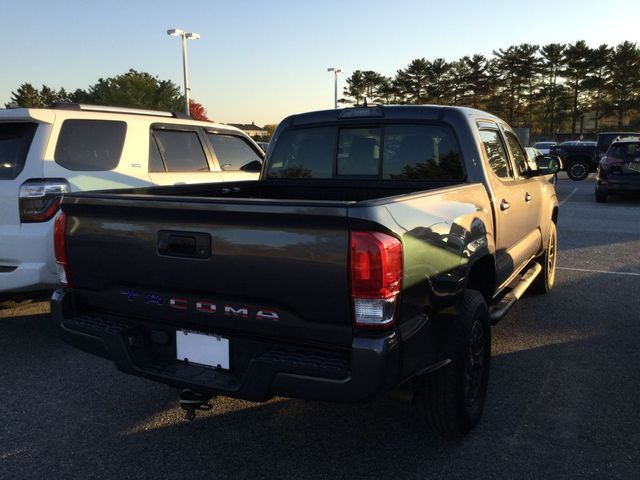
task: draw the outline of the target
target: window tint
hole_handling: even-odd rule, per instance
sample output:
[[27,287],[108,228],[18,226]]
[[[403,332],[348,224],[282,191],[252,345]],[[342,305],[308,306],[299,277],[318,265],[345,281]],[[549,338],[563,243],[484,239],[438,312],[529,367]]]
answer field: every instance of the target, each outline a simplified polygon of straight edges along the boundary
[[278,139],[269,162],[267,177],[272,178],[328,178],[332,177],[333,160],[335,156],[336,132],[335,127],[324,127],[285,131]]
[[380,128],[369,128],[365,129],[341,129],[339,136],[337,163],[337,175],[363,175],[368,176],[373,175],[378,176],[379,172],[380,156]]
[[256,152],[244,139],[238,136],[217,134],[212,132],[207,133],[208,138],[211,143],[221,169],[224,171],[229,170],[241,170],[249,164],[256,161],[262,162],[262,158]]
[[24,167],[26,159],[37,125],[32,123],[0,123],[0,179],[14,179],[20,174]]
[[456,140],[450,129],[444,125],[386,125],[382,127],[336,129],[332,127],[309,128],[285,131],[274,146],[267,173],[269,178],[329,178],[333,176],[334,163],[336,176],[361,176],[405,180],[424,180],[435,179],[458,180],[465,177]]
[[149,172],[162,172],[166,170],[160,151],[153,135],[150,133],[149,150]]
[[449,180],[462,179],[464,174],[456,141],[452,133],[447,127],[434,125],[393,125],[385,128],[383,163],[383,178],[398,179],[445,179]]
[[503,179],[509,179],[513,178],[510,170],[506,153],[497,130],[481,130],[480,135],[486,151],[490,167],[497,176]]
[[620,143],[616,144],[613,144],[609,149],[607,153],[607,157],[614,157],[625,161],[634,159],[640,157],[640,143]]
[[119,121],[93,120],[81,120],[76,119],[63,121],[54,155],[55,162],[68,170],[79,171],[97,171],[112,170],[118,165],[122,151],[126,130],[126,123]]
[[527,160],[526,156],[521,147],[517,139],[514,135],[509,132],[505,132],[508,145],[513,157],[514,163],[519,173],[522,174],[527,171]]
[[209,166],[203,148],[196,131],[163,130],[157,129],[152,132],[158,148],[166,166],[168,171],[177,172],[202,171],[210,171]]

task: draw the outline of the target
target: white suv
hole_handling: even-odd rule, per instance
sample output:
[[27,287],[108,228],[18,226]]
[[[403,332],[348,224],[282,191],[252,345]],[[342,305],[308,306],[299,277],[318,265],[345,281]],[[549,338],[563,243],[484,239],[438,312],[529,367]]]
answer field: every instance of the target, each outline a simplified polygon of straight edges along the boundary
[[242,131],[233,127],[197,121],[164,112],[71,104],[59,104],[48,109],[18,109],[0,110],[0,292],[36,291],[53,288],[58,284],[52,241],[53,219],[56,215],[62,194],[66,192],[160,185],[245,180],[258,179],[264,155],[261,149]]

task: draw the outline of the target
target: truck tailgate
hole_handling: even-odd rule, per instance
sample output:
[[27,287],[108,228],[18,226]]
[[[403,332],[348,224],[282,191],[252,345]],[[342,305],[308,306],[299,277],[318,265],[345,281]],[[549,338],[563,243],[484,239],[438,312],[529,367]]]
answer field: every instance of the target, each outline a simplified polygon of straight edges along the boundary
[[158,321],[183,328],[210,331],[220,334],[253,336],[327,343],[349,346],[352,340],[351,311],[348,284],[348,243],[347,202],[273,201],[162,197],[145,198],[137,195],[82,194],[65,197],[61,208],[67,216],[67,245],[70,281],[79,307],[104,310],[125,317]]

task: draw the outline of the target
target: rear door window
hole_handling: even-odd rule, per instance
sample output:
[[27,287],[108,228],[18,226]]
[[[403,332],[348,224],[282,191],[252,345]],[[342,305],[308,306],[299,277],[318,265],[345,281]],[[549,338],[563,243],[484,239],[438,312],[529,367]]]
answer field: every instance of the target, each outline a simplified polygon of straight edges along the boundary
[[213,149],[221,170],[226,171],[232,171],[245,170],[247,166],[255,162],[262,163],[262,158],[250,145],[246,140],[241,137],[234,135],[228,135],[211,132],[207,132],[207,137]]
[[66,169],[74,171],[104,171],[116,168],[120,160],[124,143],[126,131],[126,123],[121,121],[71,119],[63,121],[54,155],[55,162]]
[[37,124],[33,123],[17,122],[10,122],[6,123],[0,123],[0,179],[15,179],[23,170],[30,146],[37,128]]
[[[193,130],[180,130],[154,129],[152,133],[156,145],[167,171],[174,172],[183,172],[206,171],[210,170],[208,162],[201,142],[197,131]],[[153,159],[153,155],[157,155],[158,152],[151,148],[150,153],[154,168],[161,168],[159,159]]]
[[490,167],[496,176],[504,180],[510,180],[514,178],[510,168],[506,152],[498,131],[496,130],[481,130],[480,134],[489,162]]
[[513,162],[520,175],[522,175],[526,173],[528,169],[526,155],[519,143],[517,139],[514,135],[507,131],[505,134],[508,145],[512,155]]

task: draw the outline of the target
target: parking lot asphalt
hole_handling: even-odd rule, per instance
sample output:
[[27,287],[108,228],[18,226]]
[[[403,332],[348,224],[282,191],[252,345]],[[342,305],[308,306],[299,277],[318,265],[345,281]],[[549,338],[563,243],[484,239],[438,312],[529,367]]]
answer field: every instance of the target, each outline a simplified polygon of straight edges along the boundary
[[561,178],[557,190],[560,202],[558,267],[555,290],[544,296],[527,295],[494,330],[492,367],[488,398],[483,419],[473,432],[460,442],[445,442],[418,427],[408,391],[392,391],[364,405],[344,405],[277,398],[263,404],[221,398],[215,399],[213,411],[200,413],[195,422],[184,422],[174,389],[117,372],[110,362],[77,351],[60,341],[44,301],[0,310],[0,478],[123,478],[193,479],[202,478],[397,478],[401,479],[510,478],[549,478],[640,479],[640,200],[615,199],[605,204],[595,204],[592,179],[577,183]]

